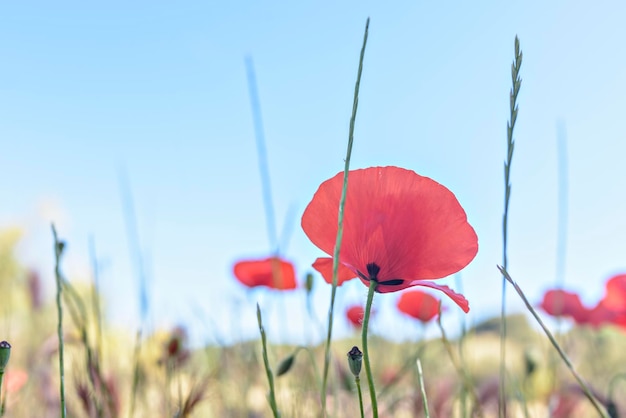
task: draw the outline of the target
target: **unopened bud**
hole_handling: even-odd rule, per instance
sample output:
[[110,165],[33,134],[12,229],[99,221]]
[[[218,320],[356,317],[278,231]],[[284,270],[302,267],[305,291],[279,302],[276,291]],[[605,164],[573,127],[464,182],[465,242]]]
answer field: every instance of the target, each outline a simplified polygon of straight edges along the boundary
[[354,376],[357,377],[359,376],[361,370],[363,354],[356,345],[347,353],[349,367]]
[[11,349],[11,345],[6,341],[1,341],[0,344],[0,372],[4,372],[4,370],[8,363],[10,356]]
[[278,376],[276,377],[281,376],[285,374],[290,370],[294,363],[296,353],[294,353],[289,356],[283,360],[281,362],[278,366],[276,374]]

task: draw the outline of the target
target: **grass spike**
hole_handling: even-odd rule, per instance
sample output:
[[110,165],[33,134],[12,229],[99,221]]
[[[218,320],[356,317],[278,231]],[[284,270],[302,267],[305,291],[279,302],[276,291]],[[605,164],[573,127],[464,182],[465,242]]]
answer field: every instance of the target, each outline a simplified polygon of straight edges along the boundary
[[[368,18],[366,22],[363,42],[360,55],[357,75],[357,79],[355,85],[352,115],[350,121],[348,145],[346,155],[344,173],[344,181],[338,211],[338,228],[337,235],[333,257],[333,281],[331,291],[331,300],[329,309],[327,337],[325,345],[324,364],[322,379],[321,397],[323,416],[327,416],[326,403],[326,394],[330,361],[330,346],[332,335],[332,330],[337,283],[339,260],[339,254],[341,245],[343,230],[343,220],[348,181],[348,177],[354,134],[354,130],[358,104],[358,97],[363,66],[364,55],[367,42],[370,19]],[[374,398],[376,394],[372,392]]]
[[[504,202],[503,225],[503,260],[502,262],[505,269],[508,265],[508,257],[507,253],[508,245],[508,215],[511,191],[510,176],[511,167],[514,149],[514,143],[513,134],[518,112],[517,99],[521,84],[520,73],[522,58],[519,39],[516,35],[515,40],[515,56],[511,68],[512,85],[510,93],[510,117],[507,123],[507,157],[504,168],[505,196]],[[501,328],[500,349],[499,398],[498,402],[499,417],[504,418],[507,416],[506,407],[506,336],[507,332],[506,325],[506,281],[503,276],[502,280],[501,303]]]

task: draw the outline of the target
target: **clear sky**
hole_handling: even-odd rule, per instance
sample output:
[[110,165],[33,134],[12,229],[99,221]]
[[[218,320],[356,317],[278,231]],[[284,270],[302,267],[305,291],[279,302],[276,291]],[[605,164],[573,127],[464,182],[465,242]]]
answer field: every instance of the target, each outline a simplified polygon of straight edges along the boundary
[[[304,335],[303,290],[282,297],[261,289],[249,292],[235,281],[230,270],[235,259],[267,256],[269,249],[244,59],[249,54],[254,60],[264,122],[274,204],[280,231],[287,229],[283,252],[302,278],[319,252],[300,230],[300,215],[320,183],[343,169],[357,63],[366,17],[371,17],[351,167],[396,164],[437,180],[456,193],[479,237],[480,249],[476,259],[462,272],[463,290],[470,303],[469,323],[499,313],[501,279],[495,266],[502,261],[503,174],[514,36],[519,35],[524,56],[512,180],[509,270],[534,302],[555,282],[558,211],[557,127],[562,125],[567,141],[569,205],[565,284],[590,304],[602,295],[604,279],[626,269],[624,100],[626,89],[624,45],[626,6],[618,1],[595,4],[579,1],[529,2],[292,2],[63,2],[4,2],[0,12],[0,226],[19,225],[26,231],[18,252],[22,262],[39,270],[51,289],[53,281],[51,220],[69,244],[64,269],[72,280],[90,279],[89,239],[93,236],[102,266],[101,279],[110,318],[116,324],[136,324],[139,315],[137,283],[124,220],[120,177],[126,176],[132,192],[141,246],[149,278],[150,328],[185,322],[198,342],[256,336],[255,301],[266,307],[271,337]],[[397,295],[387,293],[374,300],[379,317],[373,329],[394,338],[407,338],[417,329],[392,311]],[[363,300],[367,289],[356,281],[339,290],[338,309]],[[318,316],[325,319],[330,289],[318,278],[315,302]],[[281,308],[296,318],[289,330],[282,330]],[[508,290],[510,312],[523,310],[512,288]],[[458,319],[455,306],[447,302],[451,328]],[[348,329],[340,313],[336,333],[344,336]]]

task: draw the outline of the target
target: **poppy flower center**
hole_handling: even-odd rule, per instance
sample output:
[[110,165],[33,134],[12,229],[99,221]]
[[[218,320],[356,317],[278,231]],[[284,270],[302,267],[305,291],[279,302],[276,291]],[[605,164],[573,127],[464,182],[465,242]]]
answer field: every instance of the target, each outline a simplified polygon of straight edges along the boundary
[[383,281],[378,281],[378,275],[380,271],[380,267],[375,263],[369,263],[366,265],[367,271],[367,276],[359,271],[357,271],[358,275],[365,281],[373,281],[379,283],[377,284],[392,286],[396,286],[400,285],[404,283],[404,279],[394,279]]

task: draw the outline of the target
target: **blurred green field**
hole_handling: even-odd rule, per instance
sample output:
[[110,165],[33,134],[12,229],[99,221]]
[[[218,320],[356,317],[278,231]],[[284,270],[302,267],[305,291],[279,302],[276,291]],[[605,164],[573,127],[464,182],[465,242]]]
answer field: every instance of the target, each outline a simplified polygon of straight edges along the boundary
[[[69,417],[128,417],[165,417],[264,417],[272,415],[266,397],[268,388],[259,339],[231,345],[189,349],[185,328],[163,330],[143,337],[136,357],[136,336],[128,330],[115,330],[104,324],[100,332],[95,320],[91,284],[77,283],[75,287],[78,298],[83,301],[86,315],[76,322],[72,313],[74,303],[66,300],[65,343],[65,382]],[[448,341],[454,361],[467,373],[469,386],[465,386],[441,337],[419,342],[393,343],[374,335],[370,339],[373,373],[377,385],[380,417],[424,417],[415,359],[420,358],[431,417],[498,416],[499,319],[491,319],[475,326],[459,339]],[[6,417],[59,417],[58,340],[56,334],[56,309],[53,300],[42,300],[27,269],[16,261],[14,251],[20,233],[15,230],[0,233],[0,293],[2,300],[0,323],[12,346],[10,360],[4,375],[3,396]],[[524,417],[578,417],[595,416],[595,412],[546,338],[524,314],[508,316],[507,360],[509,416]],[[607,406],[612,399],[617,412],[626,410],[626,386],[618,380],[613,381],[613,394],[609,400],[609,387],[613,379],[626,371],[626,332],[616,327],[599,328],[573,327],[557,337],[578,371],[590,384],[599,400]],[[275,379],[278,408],[285,417],[321,417],[319,376],[323,362],[323,344],[302,349],[269,343],[268,352],[271,367],[276,372],[283,361],[297,351],[293,364],[286,374]],[[327,411],[334,417],[353,417],[359,409],[354,380],[348,369],[346,353],[355,345],[360,345],[360,335],[332,342]],[[479,401],[478,408],[472,398],[472,390]],[[364,395],[367,417],[369,399]]]

